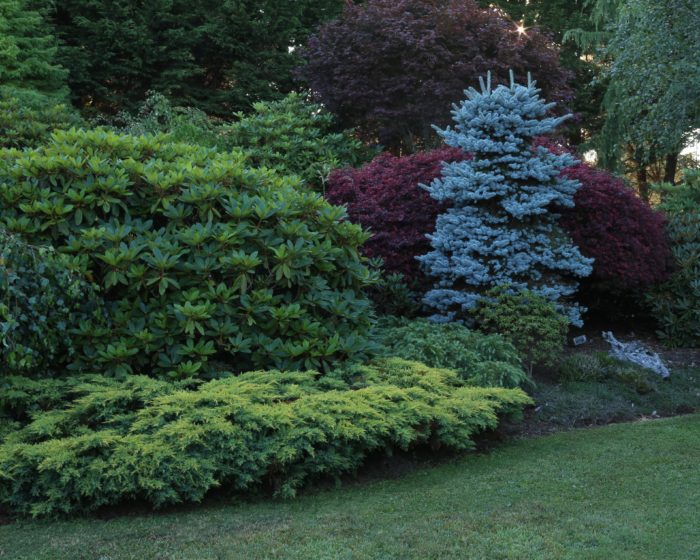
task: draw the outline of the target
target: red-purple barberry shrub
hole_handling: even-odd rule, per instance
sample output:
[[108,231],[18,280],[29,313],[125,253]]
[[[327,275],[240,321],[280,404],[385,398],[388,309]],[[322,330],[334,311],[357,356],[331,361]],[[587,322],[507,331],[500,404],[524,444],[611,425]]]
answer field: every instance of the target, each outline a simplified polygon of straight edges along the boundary
[[365,243],[363,251],[369,258],[383,258],[385,272],[402,274],[409,285],[419,288],[425,288],[428,281],[421,271],[415,257],[427,252],[431,247],[425,235],[434,231],[436,216],[445,208],[418,185],[431,183],[441,172],[442,161],[456,161],[466,157],[460,149],[444,148],[437,150],[399,157],[384,153],[362,168],[347,168],[334,171],[329,178],[327,197],[332,204],[346,204],[351,220],[370,230],[373,235],[371,239]]
[[580,182],[582,186],[574,195],[575,207],[564,212],[560,223],[584,255],[595,259],[591,280],[619,290],[639,292],[667,277],[669,271],[670,251],[665,232],[665,218],[663,214],[653,209],[620,179],[607,172],[581,162],[565,170],[565,175]]

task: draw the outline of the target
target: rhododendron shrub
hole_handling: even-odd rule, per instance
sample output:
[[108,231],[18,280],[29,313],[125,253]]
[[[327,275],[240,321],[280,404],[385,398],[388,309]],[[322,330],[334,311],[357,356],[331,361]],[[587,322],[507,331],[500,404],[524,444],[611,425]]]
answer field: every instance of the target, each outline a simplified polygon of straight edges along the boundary
[[327,197],[331,203],[347,205],[350,220],[370,230],[373,235],[365,244],[363,250],[367,257],[383,259],[385,272],[403,275],[408,284],[418,289],[429,287],[429,282],[414,257],[426,253],[431,247],[426,235],[433,231],[438,214],[446,209],[446,205],[435,200],[418,185],[430,183],[441,174],[442,162],[460,161],[465,158],[464,152],[455,148],[442,149],[399,157],[384,153],[362,168],[347,168],[334,171],[329,178]]

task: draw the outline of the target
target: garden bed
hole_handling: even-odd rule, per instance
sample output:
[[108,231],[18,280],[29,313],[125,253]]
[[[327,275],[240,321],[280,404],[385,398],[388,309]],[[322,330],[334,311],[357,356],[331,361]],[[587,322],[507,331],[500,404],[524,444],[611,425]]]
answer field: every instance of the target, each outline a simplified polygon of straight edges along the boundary
[[[536,404],[526,410],[523,422],[507,426],[506,433],[525,435],[540,435],[575,428],[598,426],[606,424],[632,421],[645,418],[657,418],[688,414],[700,410],[700,348],[669,348],[650,332],[643,329],[636,331],[613,331],[618,339],[623,342],[640,341],[648,348],[660,355],[671,371],[670,379],[664,380],[649,371],[649,390],[639,391],[625,383],[607,379],[602,381],[568,380],[559,380],[556,371],[550,370],[542,372],[535,379],[537,385],[531,393]],[[606,354],[610,346],[602,337],[600,331],[590,328],[586,330],[587,342],[577,347],[570,346],[566,352],[567,356]]]

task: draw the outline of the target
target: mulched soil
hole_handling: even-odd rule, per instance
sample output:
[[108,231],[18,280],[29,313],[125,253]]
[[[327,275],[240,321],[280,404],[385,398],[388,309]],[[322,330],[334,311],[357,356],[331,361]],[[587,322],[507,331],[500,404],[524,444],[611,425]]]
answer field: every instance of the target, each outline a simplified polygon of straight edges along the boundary
[[[639,341],[652,351],[658,353],[671,369],[700,366],[700,348],[670,348],[666,346],[651,332],[644,330],[637,332],[632,330],[624,331],[617,331],[611,330],[617,341],[626,342]],[[589,331],[586,335],[588,341],[580,346],[571,346],[567,351],[571,353],[578,352],[607,352],[611,347],[602,337],[602,331]]]

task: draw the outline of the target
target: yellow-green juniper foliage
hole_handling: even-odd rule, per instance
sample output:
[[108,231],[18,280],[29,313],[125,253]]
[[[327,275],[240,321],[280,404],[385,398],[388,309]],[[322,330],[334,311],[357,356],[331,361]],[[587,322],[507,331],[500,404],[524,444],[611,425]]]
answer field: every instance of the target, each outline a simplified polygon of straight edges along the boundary
[[[211,488],[221,487],[234,492],[251,492],[266,487],[280,495],[291,496],[304,482],[317,477],[334,477],[356,470],[370,452],[393,448],[405,449],[427,441],[460,450],[473,448],[473,434],[496,427],[502,414],[517,414],[531,399],[519,389],[483,388],[466,385],[457,373],[395,358],[323,376],[319,382],[317,372],[252,372],[205,383],[175,384],[142,376],[128,376],[121,381],[100,376],[75,377],[62,389],[67,398],[27,419],[14,420],[15,426],[0,445],[0,504],[18,513],[38,515],[87,511],[137,498],[157,506],[201,500]],[[26,388],[24,377],[8,380],[29,403],[36,388]]]

